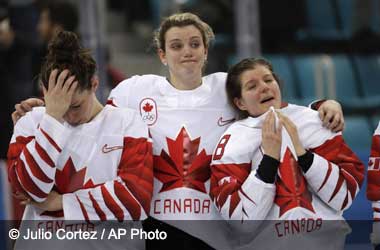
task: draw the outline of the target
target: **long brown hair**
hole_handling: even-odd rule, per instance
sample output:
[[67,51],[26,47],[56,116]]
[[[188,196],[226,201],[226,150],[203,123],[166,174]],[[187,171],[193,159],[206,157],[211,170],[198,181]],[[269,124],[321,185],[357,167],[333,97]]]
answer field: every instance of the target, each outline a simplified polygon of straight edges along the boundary
[[48,86],[50,72],[57,68],[60,72],[65,69],[69,69],[70,75],[75,75],[78,85],[79,90],[84,90],[91,89],[91,80],[96,70],[96,63],[89,50],[82,47],[76,34],[68,31],[59,31],[51,41],[48,46],[48,54],[41,70],[40,77],[41,82],[42,82],[47,90]]

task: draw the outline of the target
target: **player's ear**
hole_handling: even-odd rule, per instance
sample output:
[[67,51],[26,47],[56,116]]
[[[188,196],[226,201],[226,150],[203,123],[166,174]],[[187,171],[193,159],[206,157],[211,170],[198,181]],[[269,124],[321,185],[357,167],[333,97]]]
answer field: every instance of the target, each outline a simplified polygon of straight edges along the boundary
[[94,75],[91,79],[91,91],[96,92],[97,89],[99,85],[99,80],[98,76]]
[[164,52],[162,49],[158,49],[158,50],[157,52],[160,59],[163,65],[167,66],[167,62],[165,50]]
[[239,98],[235,97],[233,101],[237,108],[238,107],[240,110],[245,111],[247,110],[247,108],[243,99],[241,98]]

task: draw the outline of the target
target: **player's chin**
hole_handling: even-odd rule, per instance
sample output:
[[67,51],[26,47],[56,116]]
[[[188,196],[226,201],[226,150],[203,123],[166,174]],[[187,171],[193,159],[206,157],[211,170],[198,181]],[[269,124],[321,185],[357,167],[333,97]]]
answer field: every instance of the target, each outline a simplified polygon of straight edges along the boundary
[[189,64],[184,64],[183,66],[183,70],[187,72],[188,73],[198,73],[202,71],[202,69],[199,64],[193,63],[187,63]]

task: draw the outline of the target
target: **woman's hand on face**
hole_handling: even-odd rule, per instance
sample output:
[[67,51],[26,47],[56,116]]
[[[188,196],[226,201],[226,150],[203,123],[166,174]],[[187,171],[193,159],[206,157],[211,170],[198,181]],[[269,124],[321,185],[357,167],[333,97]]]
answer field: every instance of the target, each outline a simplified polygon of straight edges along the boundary
[[282,137],[281,133],[282,125],[280,121],[277,127],[275,121],[275,115],[272,111],[267,114],[262,127],[262,145],[265,154],[275,159],[280,160]]
[[344,128],[344,120],[343,113],[341,105],[337,102],[333,100],[325,100],[321,105],[318,110],[320,118],[323,123],[323,126],[333,131],[334,132],[339,132],[343,130]]
[[75,80],[75,76],[71,76],[67,78],[69,71],[64,69],[59,75],[57,79],[58,70],[54,69],[51,73],[49,77],[48,90],[43,85],[43,89],[46,107],[46,113],[58,120],[59,122],[63,122],[63,117],[69,108],[71,104],[72,98],[77,86],[78,82],[73,80]]
[[299,138],[297,127],[288,117],[279,112],[277,112],[277,114],[281,122],[289,134],[290,136],[297,155],[298,156],[304,155],[306,152]]
[[12,114],[12,119],[14,126],[18,120],[28,112],[32,110],[33,107],[43,106],[45,104],[43,100],[36,98],[29,98],[29,99],[22,101],[22,102],[15,105],[15,110]]

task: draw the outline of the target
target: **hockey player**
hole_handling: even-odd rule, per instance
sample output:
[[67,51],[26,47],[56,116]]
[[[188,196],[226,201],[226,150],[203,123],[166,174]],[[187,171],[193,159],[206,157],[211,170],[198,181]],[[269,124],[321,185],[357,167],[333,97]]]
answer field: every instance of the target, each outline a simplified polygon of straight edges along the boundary
[[[129,109],[121,109],[110,106],[103,107],[97,99],[95,93],[99,83],[95,74],[96,64],[89,52],[80,46],[77,36],[73,32],[62,31],[49,43],[48,55],[41,72],[41,80],[44,92],[45,107],[37,107],[20,119],[15,126],[8,153],[8,165],[9,179],[16,192],[15,196],[27,204],[21,225],[22,237],[16,243],[16,249],[61,249],[70,247],[70,243],[77,249],[124,249],[136,249],[132,244],[121,240],[106,244],[105,241],[88,240],[70,241],[57,240],[53,243],[40,237],[47,232],[63,237],[68,228],[84,231],[92,231],[103,225],[95,221],[128,221],[145,219],[149,212],[153,187],[152,144],[148,136],[148,130],[137,112]],[[28,240],[28,232],[37,234],[36,238]],[[38,221],[34,228],[29,224],[30,220]],[[127,222],[123,227],[129,227]],[[71,221],[76,219],[78,223]]]
[[374,220],[372,229],[371,240],[372,244],[380,248],[380,122],[374,133],[372,140],[372,144],[369,162],[368,163],[368,170],[367,175],[368,173],[367,198],[372,201],[373,215]]
[[[150,213],[151,218],[147,220],[145,230],[152,230],[159,229],[168,232],[167,240],[147,241],[147,249],[230,249],[230,242],[228,238],[226,226],[212,202],[209,195],[210,187],[210,165],[212,152],[220,136],[235,118],[236,114],[229,104],[225,92],[226,73],[216,73],[201,77],[206,61],[210,44],[214,37],[212,29],[195,15],[190,13],[173,14],[163,21],[155,35],[154,42],[159,56],[162,63],[167,66],[169,73],[168,77],[153,75],[134,76],[120,83],[111,93],[108,103],[120,107],[127,107],[138,111],[142,119],[149,127],[149,131],[153,140],[154,168],[154,191]],[[328,127],[335,130],[341,130],[343,126],[343,118],[340,105],[333,101],[326,101],[319,109]],[[20,105],[16,105],[17,111],[13,116],[22,115],[24,111]]]
[[214,152],[212,164],[211,195],[222,216],[240,233],[244,243],[241,249],[306,249],[343,249],[345,236],[350,231],[342,216],[343,211],[349,208],[358,192],[363,181],[364,167],[358,158],[345,143],[340,133],[335,133],[323,127],[317,112],[307,108],[282,102],[278,78],[273,71],[271,64],[263,59],[244,59],[229,70],[226,84],[228,99],[244,119],[236,121],[223,134]]
[[[226,73],[217,73],[202,77],[202,70],[207,59],[209,45],[214,36],[210,27],[196,16],[189,13],[185,13],[172,16],[163,21],[155,36],[154,40],[161,62],[169,68],[169,78],[153,75],[135,76],[123,82],[110,93],[110,103],[122,107],[129,107],[139,110],[143,120],[149,125],[151,135],[154,142],[154,168],[155,182],[150,217],[146,222],[147,228],[162,228],[171,232],[173,236],[172,240],[147,242],[148,249],[153,249],[173,247],[183,249],[210,249],[202,241],[217,249],[228,248],[224,225],[219,226],[210,222],[201,224],[198,220],[219,220],[218,214],[211,202],[209,195],[210,164],[212,151],[219,137],[227,127],[235,118],[235,113],[228,104],[225,92]],[[180,220],[192,220],[185,223]]]

